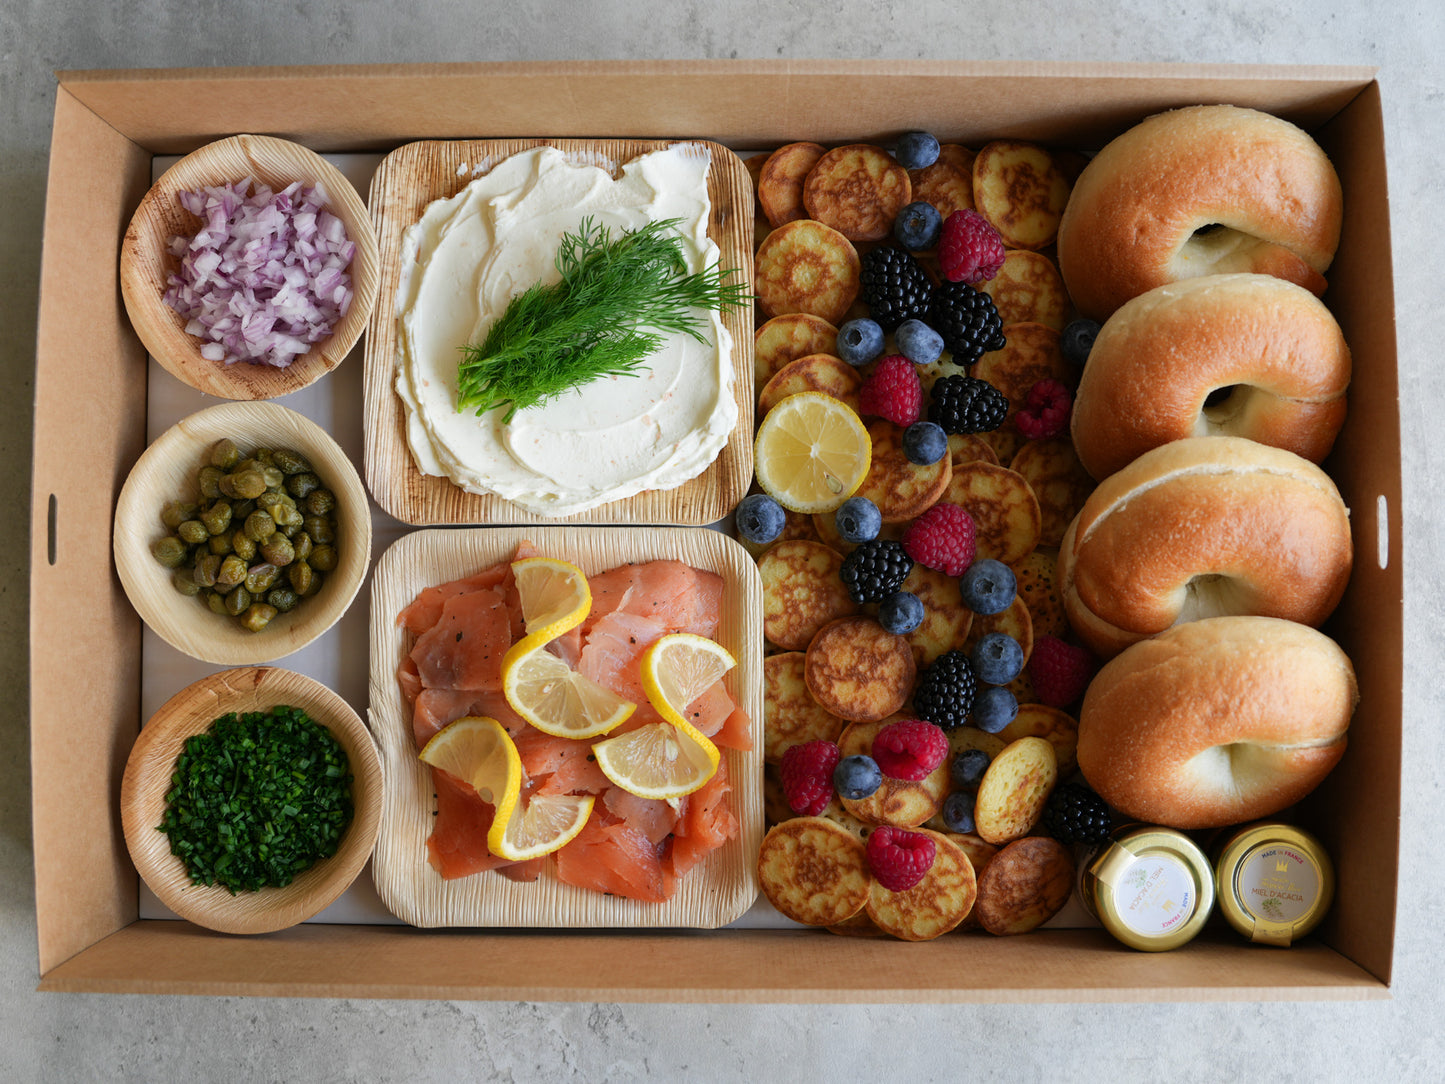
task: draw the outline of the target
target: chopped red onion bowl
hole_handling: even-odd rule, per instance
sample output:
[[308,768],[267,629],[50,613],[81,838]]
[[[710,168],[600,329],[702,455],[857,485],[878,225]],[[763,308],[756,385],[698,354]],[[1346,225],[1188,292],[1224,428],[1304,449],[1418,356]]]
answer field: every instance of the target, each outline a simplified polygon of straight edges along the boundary
[[348,270],[356,250],[341,220],[326,209],[324,191],[295,182],[277,193],[249,177],[238,183],[179,193],[180,204],[204,223],[194,237],[175,236],[169,241],[169,252],[181,260],[179,273],[170,275],[164,301],[187,320],[186,332],[204,340],[202,356],[228,365],[242,361],[285,367],[329,335],[349,308],[353,294]]

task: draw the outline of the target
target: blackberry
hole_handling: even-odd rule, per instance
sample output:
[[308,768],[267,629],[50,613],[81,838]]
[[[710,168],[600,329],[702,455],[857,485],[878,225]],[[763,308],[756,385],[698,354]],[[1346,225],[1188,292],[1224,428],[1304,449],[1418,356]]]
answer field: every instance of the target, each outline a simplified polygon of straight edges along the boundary
[[897,592],[913,567],[913,562],[899,541],[874,539],[860,544],[844,559],[839,575],[854,602],[860,604],[879,601]]
[[967,725],[977,689],[977,681],[967,654],[959,650],[951,650],[939,656],[920,676],[915,687],[914,700],[915,713],[947,731]]
[[1042,819],[1044,828],[1060,843],[1101,843],[1108,837],[1112,826],[1112,816],[1106,803],[1090,789],[1077,783],[1068,783],[1057,788],[1048,801]]
[[927,419],[941,426],[947,434],[991,432],[999,428],[1006,418],[1009,404],[1003,393],[986,381],[976,378],[955,374],[936,379],[931,392]]
[[929,310],[934,286],[926,271],[911,255],[896,248],[879,247],[861,256],[860,292],[872,319],[886,331],[891,331],[905,320],[912,318],[924,318]]
[[942,335],[956,365],[967,366],[976,362],[983,353],[1002,348],[1005,344],[1001,320],[991,297],[965,282],[944,281],[934,290],[928,309],[927,322]]

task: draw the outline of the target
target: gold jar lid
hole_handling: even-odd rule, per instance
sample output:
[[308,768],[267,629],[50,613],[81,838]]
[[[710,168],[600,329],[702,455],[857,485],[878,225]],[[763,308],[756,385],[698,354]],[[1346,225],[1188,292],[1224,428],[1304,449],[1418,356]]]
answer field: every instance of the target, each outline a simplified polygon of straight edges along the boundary
[[1114,937],[1130,947],[1146,951],[1165,951],[1187,943],[1204,927],[1214,902],[1214,878],[1206,855],[1189,837],[1173,829],[1135,825],[1116,829],[1111,839],[1083,864],[1080,879],[1080,893],[1086,907]]
[[1220,842],[1215,871],[1220,908],[1229,923],[1242,935],[1257,943],[1287,946],[1316,927],[1332,903],[1335,877],[1331,860],[1318,839],[1303,829],[1277,822],[1262,822],[1241,827]]

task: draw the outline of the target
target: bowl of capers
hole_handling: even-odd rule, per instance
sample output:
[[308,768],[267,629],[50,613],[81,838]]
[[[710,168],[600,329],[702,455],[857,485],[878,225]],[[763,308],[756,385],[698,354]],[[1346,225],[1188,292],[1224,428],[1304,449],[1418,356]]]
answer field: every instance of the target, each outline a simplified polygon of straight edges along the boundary
[[334,440],[314,422],[279,404],[239,402],[208,408],[182,419],[147,448],[130,473],[117,502],[113,539],[115,563],[127,596],[146,624],[174,648],[203,661],[234,666],[270,662],[300,649],[327,631],[349,607],[366,575],[370,559],[371,521],[368,499],[357,470]]

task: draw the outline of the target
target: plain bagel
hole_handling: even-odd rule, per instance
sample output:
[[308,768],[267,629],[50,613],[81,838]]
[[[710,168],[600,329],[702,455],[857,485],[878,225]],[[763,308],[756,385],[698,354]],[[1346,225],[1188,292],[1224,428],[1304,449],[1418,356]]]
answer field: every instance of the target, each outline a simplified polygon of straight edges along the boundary
[[1263,615],[1318,626],[1336,607],[1351,573],[1353,557],[1348,511],[1334,483],[1319,467],[1290,452],[1236,437],[1188,438],[1153,449],[1103,481],[1088,498],[1062,539],[1058,564],[1058,591],[1075,632],[1100,656],[1107,659],[1137,641],[1188,621],[1227,615]]
[[1099,670],[1085,695],[1079,721],[1078,763],[1089,784],[1111,806],[1133,819],[1185,829],[1220,827],[1269,816],[1302,799],[1320,783],[1344,754],[1347,728],[1358,698],[1354,669],[1343,651],[1325,635],[1302,625],[1265,617],[1220,617],[1184,625],[1128,649]]
[[1084,467],[1096,478],[1107,477],[1153,447],[1190,436],[1233,435],[1288,449],[1318,464],[1329,453],[1345,417],[1352,358],[1339,326],[1325,305],[1303,287],[1266,275],[1236,273],[1199,278],[1157,287],[1125,303],[1104,324],[1093,345],[1077,391],[1071,424],[1074,443]]
[[1337,174],[1324,152],[1307,133],[1287,121],[1253,110],[1224,105],[1183,108],[1150,117],[1107,144],[1082,171],[1063,214],[1057,240],[1060,269],[1072,299],[1083,316],[1102,321],[1127,300],[1165,283],[1216,273],[1248,271],[1283,277],[1320,294],[1342,230],[1342,194]]

